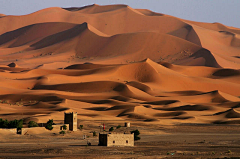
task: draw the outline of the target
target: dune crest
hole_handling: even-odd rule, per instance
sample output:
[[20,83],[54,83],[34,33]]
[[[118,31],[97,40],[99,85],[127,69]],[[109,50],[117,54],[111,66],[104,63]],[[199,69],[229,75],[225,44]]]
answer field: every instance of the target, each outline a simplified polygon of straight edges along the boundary
[[240,29],[226,26],[219,23],[206,23],[190,21],[144,9],[134,9],[126,5],[99,5],[95,4],[83,7],[61,8],[57,7],[47,8],[24,16],[7,16],[0,14],[0,111],[0,117],[5,119],[22,118],[26,122],[32,120],[45,123],[49,118],[63,119],[59,115],[66,111],[79,112],[79,117],[83,120],[125,120],[149,122],[160,124],[201,123],[228,123],[239,124],[240,118],[240,53]]

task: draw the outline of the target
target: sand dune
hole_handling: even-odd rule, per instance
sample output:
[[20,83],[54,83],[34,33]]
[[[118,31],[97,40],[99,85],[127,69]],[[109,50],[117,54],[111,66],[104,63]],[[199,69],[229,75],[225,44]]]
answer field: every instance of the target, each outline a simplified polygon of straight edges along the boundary
[[[18,79],[6,79],[1,81],[6,84],[14,83],[10,87],[19,90],[18,94],[13,90],[0,96],[1,101],[4,105],[0,108],[4,112],[0,115],[8,118],[25,116],[23,118],[36,118],[42,121],[47,119],[48,115],[56,111],[62,111],[70,109],[76,111],[81,112],[81,118],[94,119],[110,116],[126,119],[159,122],[163,119],[172,121],[173,123],[178,120],[183,122],[213,122],[216,115],[216,121],[219,121],[218,113],[224,112],[231,108],[236,109],[240,101],[239,94],[239,84],[227,82],[223,80],[214,78],[196,75],[192,82],[193,74],[189,77],[173,67],[180,67],[187,68],[191,66],[177,66],[173,65],[169,68],[148,59],[141,62],[121,65],[79,64],[70,65],[64,69],[56,70],[33,69],[23,72],[15,72],[13,76],[11,72],[2,72],[2,76],[18,77]],[[21,109],[14,109],[9,111],[3,107],[7,104]],[[220,118],[226,122],[230,119],[227,115]],[[208,91],[210,88],[218,88],[222,91]],[[211,72],[222,69],[217,69],[211,68]],[[44,117],[39,117],[39,114],[47,114]],[[67,100],[75,101],[74,106],[73,104]],[[214,83],[218,79],[219,86]],[[182,85],[184,80],[187,87]],[[202,84],[197,81],[204,81]],[[192,88],[192,91],[185,89]],[[21,87],[17,86],[21,83]],[[0,87],[7,87],[3,85]]]
[[[2,39],[6,39],[2,43],[11,40],[11,36],[14,37],[11,43],[5,45],[9,47],[17,46],[29,43],[31,47],[19,50],[15,49],[17,54],[24,52],[25,56],[32,48],[38,49],[60,43],[62,48],[56,51],[59,46],[52,47],[42,50],[38,50],[39,53],[33,55],[31,51],[32,56],[39,56],[52,55],[65,52],[65,60],[70,61],[73,56],[75,61],[82,61],[87,58],[92,60],[99,61],[99,57],[107,57],[116,63],[123,63],[142,60],[148,57],[141,54],[148,53],[149,57],[155,61],[163,60],[172,63],[188,65],[200,65],[214,67],[222,67],[239,68],[239,61],[237,57],[239,39],[238,30],[227,27],[220,24],[212,24],[198,23],[187,21],[173,17],[155,13],[148,10],[143,10],[133,9],[125,5],[114,5],[106,6],[92,5],[80,8],[49,8],[24,16],[17,17],[15,16],[8,16],[0,19],[0,23],[7,25],[11,20],[12,26],[7,28],[2,28]],[[84,28],[84,24],[88,30],[101,37],[92,37],[87,34],[79,40],[71,38],[78,37],[80,29]],[[28,63],[36,63],[36,59],[30,59],[28,54]],[[40,40],[33,45],[28,42],[34,42],[37,38],[42,38],[42,41]],[[209,54],[205,51],[198,52],[202,47],[210,51]],[[166,37],[166,33],[182,39],[176,39],[172,37]],[[226,54],[226,49],[231,49],[232,55]],[[130,13],[127,17],[121,18],[124,13]],[[170,41],[171,48],[163,41]],[[87,47],[89,43],[96,46],[91,48]],[[156,39],[157,37],[167,39],[159,41]],[[188,41],[199,46],[191,45],[186,42]],[[47,31],[42,34],[44,28],[48,28]],[[77,41],[83,41],[84,38],[86,42],[75,43]],[[67,41],[67,47],[61,45]],[[106,41],[105,36],[112,36]],[[124,19],[124,21],[117,21],[114,19]],[[125,55],[130,53],[133,55],[132,57]],[[16,59],[16,57],[8,57],[8,59]],[[147,46],[142,48],[137,48],[137,46]],[[114,56],[123,56],[120,58],[114,58]],[[18,34],[22,37],[15,39]],[[85,47],[80,49],[76,45]],[[126,26],[120,27],[123,22]],[[59,59],[61,58],[58,55],[54,56]],[[104,21],[99,21],[100,16]],[[59,39],[56,41],[49,40],[52,39]],[[160,33],[155,35],[151,32]],[[124,35],[127,33],[132,33],[129,35]],[[144,25],[141,22],[146,21]],[[36,32],[40,34],[31,34]],[[152,38],[154,42],[149,41]],[[210,62],[215,61],[212,65]],[[91,39],[90,43],[87,39]],[[126,47],[125,43],[129,43]],[[228,42],[229,46],[225,46]],[[135,19],[133,24],[132,19]],[[73,17],[67,19],[66,17]],[[70,43],[69,38],[72,39]],[[159,45],[161,49],[157,48]],[[172,48],[176,50],[169,50]],[[228,38],[225,36],[231,36]],[[76,49],[70,49],[71,47]]]
[[213,115],[223,115],[227,118],[240,118],[240,112],[234,109],[229,109],[229,110],[222,112],[220,112]]
[[8,16],[0,14],[0,111],[0,118],[9,119],[22,119],[26,122],[32,120],[40,122],[45,122],[51,118],[62,120],[63,111],[77,111],[80,120],[125,120],[151,122],[159,124],[206,123],[239,124],[240,120],[240,70],[240,29],[226,26],[218,23],[205,23],[189,21],[144,9],[134,9],[126,5],[111,5],[103,6],[94,4],[89,6],[68,8],[60,8],[56,7],[44,9],[24,16]]

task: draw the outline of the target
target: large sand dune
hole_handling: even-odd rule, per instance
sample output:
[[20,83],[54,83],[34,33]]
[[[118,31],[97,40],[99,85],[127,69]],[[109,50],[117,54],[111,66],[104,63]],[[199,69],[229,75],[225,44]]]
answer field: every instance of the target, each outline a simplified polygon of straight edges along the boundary
[[22,118],[26,120],[33,119],[40,122],[45,122],[50,118],[62,120],[63,111],[78,111],[79,119],[94,120],[138,120],[166,124],[189,123],[239,123],[240,119],[240,29],[226,26],[218,23],[205,23],[189,21],[143,9],[134,9],[125,5],[116,5],[100,6],[96,4],[79,8],[48,8],[25,16],[10,16],[0,15],[0,101],[0,117],[9,119]]

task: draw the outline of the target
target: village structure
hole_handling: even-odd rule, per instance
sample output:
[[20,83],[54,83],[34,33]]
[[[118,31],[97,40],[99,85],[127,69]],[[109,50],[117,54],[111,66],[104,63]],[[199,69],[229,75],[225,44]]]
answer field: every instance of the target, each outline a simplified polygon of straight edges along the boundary
[[109,146],[107,147],[114,146],[134,146],[134,134],[131,134],[128,129],[130,126],[130,122],[125,122],[124,125],[125,129],[121,130],[116,129],[116,130],[111,132],[107,132],[103,130],[103,131],[99,133],[99,146]]
[[134,146],[134,134],[130,134],[129,132],[129,134],[119,133],[99,133],[99,146]]
[[[130,126],[130,122],[125,122],[124,125],[125,129],[123,129],[120,131],[116,129],[115,131],[110,132],[106,132],[105,129],[105,124],[102,125],[102,132],[99,133],[99,146],[109,146],[107,147],[116,146],[134,146],[134,134],[129,132],[128,129]],[[64,115],[64,124],[56,124],[52,125],[53,128],[57,130],[62,130],[77,131],[77,124],[78,126],[77,120],[78,120],[77,116],[77,112],[65,112]],[[43,131],[47,128],[45,128],[46,123],[42,123],[40,124],[41,126],[40,127],[22,128],[18,130],[17,128],[7,129],[12,132],[17,132],[17,134],[24,135],[26,135],[27,134],[29,130],[33,130]]]
[[75,112],[70,112],[72,113],[64,113],[64,124],[69,124],[69,130],[73,131],[77,131],[77,112],[73,113]]

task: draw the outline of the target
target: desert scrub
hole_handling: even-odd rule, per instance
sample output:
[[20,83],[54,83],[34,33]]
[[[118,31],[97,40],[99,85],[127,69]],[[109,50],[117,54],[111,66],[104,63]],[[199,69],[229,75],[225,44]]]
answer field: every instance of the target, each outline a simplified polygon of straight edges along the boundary
[[63,130],[67,130],[67,126],[65,125],[62,126]]
[[121,125],[119,125],[115,128],[117,129],[121,128]]
[[109,132],[112,132],[114,129],[112,126],[109,130]]
[[14,128],[21,129],[23,126],[23,120],[22,119],[18,120],[14,119],[16,120],[11,121],[0,119],[0,128]]
[[53,129],[52,125],[54,125],[53,119],[49,119],[49,121],[48,121],[46,126],[45,127],[46,129],[51,130]]
[[79,130],[82,130],[83,129],[83,125],[79,125]]
[[38,123],[37,123],[34,121],[29,121],[28,125],[29,129],[31,127],[38,127]]
[[59,134],[64,134],[62,135],[66,134],[66,132],[62,130],[62,131],[59,132]]
[[137,135],[140,135],[140,131],[137,129],[133,131],[131,131],[131,134],[134,133],[134,140],[137,141],[135,140],[140,140],[141,138]]

